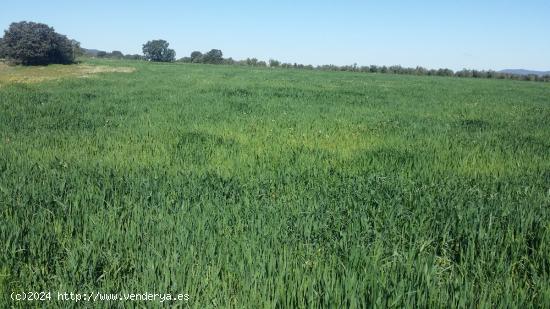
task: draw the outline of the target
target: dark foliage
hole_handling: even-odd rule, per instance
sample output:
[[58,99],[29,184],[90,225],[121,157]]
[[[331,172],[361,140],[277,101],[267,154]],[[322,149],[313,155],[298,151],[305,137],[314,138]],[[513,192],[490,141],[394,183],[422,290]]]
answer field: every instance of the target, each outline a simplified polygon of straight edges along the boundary
[[6,56],[5,55],[4,49],[2,43],[3,45],[3,38],[0,38],[0,59],[2,59]]
[[279,61],[272,59],[270,59],[269,62],[269,66],[272,67],[279,67],[281,63]]
[[199,51],[193,51],[189,57],[185,57],[178,60],[179,62],[190,63],[195,63],[218,64],[234,64],[234,60],[230,58],[226,59],[223,58],[223,52],[217,49],[213,49],[208,52],[204,54]]
[[99,58],[107,58],[108,53],[104,51],[99,51],[96,56]]
[[175,60],[175,52],[173,49],[169,49],[169,43],[164,40],[152,40],[143,45],[143,53],[146,60],[157,62],[171,62]]
[[97,53],[93,54],[89,54],[89,56],[100,58],[116,59],[135,60],[144,60],[144,56],[137,54],[124,54],[120,51],[114,51],[110,52],[102,51],[98,51]]
[[74,63],[75,53],[75,48],[80,47],[74,45],[66,36],[56,33],[54,29],[45,24],[22,21],[24,22],[12,23],[9,28],[5,32],[2,47],[3,52],[6,58],[16,64],[31,65],[62,64]]
[[124,54],[120,51],[112,51],[111,54],[111,58],[120,59],[124,58]]
[[190,62],[195,63],[201,63],[203,58],[203,54],[199,51],[195,51],[191,53],[190,58]]
[[202,61],[203,63],[216,64],[221,64],[223,61],[223,54],[221,50],[217,49],[213,49],[208,52],[202,57]]

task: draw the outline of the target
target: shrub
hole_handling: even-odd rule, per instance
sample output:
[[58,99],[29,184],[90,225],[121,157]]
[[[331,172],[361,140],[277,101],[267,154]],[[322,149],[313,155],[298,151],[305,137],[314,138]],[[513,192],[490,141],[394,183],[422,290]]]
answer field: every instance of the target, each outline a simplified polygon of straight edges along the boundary
[[45,24],[22,21],[24,22],[12,23],[5,32],[2,45],[3,52],[8,59],[16,64],[31,65],[60,64],[68,64],[74,62],[74,45],[66,36],[56,33],[54,29]]

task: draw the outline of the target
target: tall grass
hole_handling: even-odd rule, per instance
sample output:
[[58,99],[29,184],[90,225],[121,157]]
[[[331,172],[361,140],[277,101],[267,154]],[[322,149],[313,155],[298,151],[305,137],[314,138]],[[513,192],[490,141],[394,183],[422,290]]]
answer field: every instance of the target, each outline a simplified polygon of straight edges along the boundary
[[[192,298],[185,305],[196,307],[550,307],[550,85],[523,82],[280,70],[200,65],[159,65],[135,62],[99,62],[103,65],[134,66],[137,70],[131,74],[109,73],[81,79],[63,79],[31,84],[2,84],[0,90],[0,292],[5,306],[28,306],[8,299],[12,291],[75,291],[188,293]],[[53,302],[49,305],[76,306],[81,304]],[[106,307],[132,304],[94,303]]]

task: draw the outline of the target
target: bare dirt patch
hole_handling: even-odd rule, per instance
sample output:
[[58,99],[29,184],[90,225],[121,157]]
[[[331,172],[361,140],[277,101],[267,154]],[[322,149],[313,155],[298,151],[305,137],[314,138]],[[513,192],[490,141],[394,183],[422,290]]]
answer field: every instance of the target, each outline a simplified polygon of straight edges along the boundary
[[70,65],[60,65],[38,66],[27,67],[19,66],[9,66],[3,63],[0,63],[0,84],[15,83],[32,83],[65,78],[87,78],[100,73],[133,73],[136,69],[132,67],[121,67],[98,65],[100,66],[82,64]]

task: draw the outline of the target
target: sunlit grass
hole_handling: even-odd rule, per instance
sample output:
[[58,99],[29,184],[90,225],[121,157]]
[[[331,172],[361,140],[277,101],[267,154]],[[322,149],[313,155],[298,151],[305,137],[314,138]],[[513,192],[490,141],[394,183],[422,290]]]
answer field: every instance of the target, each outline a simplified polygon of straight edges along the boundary
[[[190,293],[190,307],[491,307],[547,307],[550,301],[550,85],[541,83],[249,68],[222,66],[169,64],[124,61],[92,61],[76,66],[51,66],[40,68],[0,68],[0,282],[2,296],[21,290]],[[104,71],[79,79],[89,69]]]
[[41,82],[65,78],[89,78],[95,74],[104,73],[111,73],[115,72],[122,73],[130,73],[136,69],[132,67],[118,67],[103,65],[91,65],[87,64],[69,65],[60,65],[38,66],[25,67],[21,66],[11,66],[0,62],[0,86],[11,83],[32,83]]

